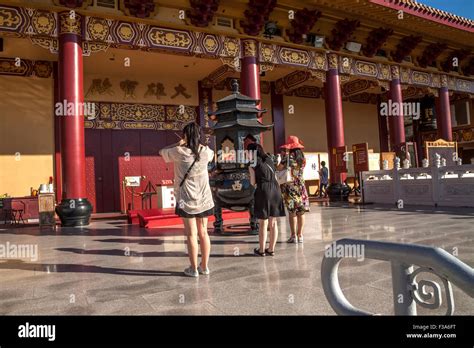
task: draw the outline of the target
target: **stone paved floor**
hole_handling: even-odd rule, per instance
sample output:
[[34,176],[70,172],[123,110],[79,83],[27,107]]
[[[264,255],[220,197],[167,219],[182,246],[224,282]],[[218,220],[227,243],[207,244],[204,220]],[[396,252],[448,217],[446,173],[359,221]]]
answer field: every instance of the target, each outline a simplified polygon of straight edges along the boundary
[[[458,209],[443,210],[406,208],[401,210],[378,206],[328,206],[314,205],[307,217],[304,245],[286,244],[289,228],[285,218],[278,220],[281,232],[276,257],[253,257],[252,250],[257,244],[256,236],[212,236],[211,276],[194,279],[183,277],[182,270],[188,265],[182,229],[178,227],[166,228],[148,232],[135,226],[128,226],[122,221],[97,221],[86,228],[62,228],[55,232],[31,227],[12,229],[0,224],[0,244],[38,244],[39,260],[0,260],[0,314],[129,314],[136,315],[203,314],[239,314],[334,315],[322,291],[320,268],[324,247],[332,241],[347,237],[351,238],[413,243],[442,247],[451,252],[457,251],[459,259],[474,267],[474,211]],[[347,259],[340,266],[340,283],[347,298],[356,306],[375,313],[393,314],[390,265],[384,261]],[[455,314],[474,315],[474,300],[454,286]],[[419,310],[420,314],[442,314],[446,306],[435,311]]]

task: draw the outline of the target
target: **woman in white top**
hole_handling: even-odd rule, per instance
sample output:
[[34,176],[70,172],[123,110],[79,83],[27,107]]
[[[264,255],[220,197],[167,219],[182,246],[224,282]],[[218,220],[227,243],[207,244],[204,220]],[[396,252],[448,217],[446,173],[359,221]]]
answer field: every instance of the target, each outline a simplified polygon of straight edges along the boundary
[[[174,179],[176,204],[176,214],[183,219],[187,238],[188,254],[191,265],[184,272],[186,276],[197,277],[201,274],[209,275],[208,265],[210,252],[210,240],[207,231],[208,216],[213,215],[214,203],[209,183],[208,164],[214,157],[214,152],[207,146],[200,144],[201,130],[197,123],[189,123],[183,129],[184,138],[177,143],[164,148],[159,152],[166,162],[174,162]],[[201,253],[201,264],[198,266],[198,245],[197,236],[199,236]]]

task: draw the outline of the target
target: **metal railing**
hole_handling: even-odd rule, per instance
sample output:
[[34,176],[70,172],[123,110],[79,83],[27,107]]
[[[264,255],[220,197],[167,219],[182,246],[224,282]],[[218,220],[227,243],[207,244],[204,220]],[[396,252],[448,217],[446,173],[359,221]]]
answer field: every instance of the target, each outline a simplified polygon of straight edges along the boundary
[[[417,304],[422,307],[430,309],[440,308],[442,304],[442,289],[437,282],[430,280],[416,280],[421,273],[431,273],[440,278],[446,292],[447,310],[446,315],[452,315],[454,311],[454,303],[451,282],[472,298],[474,298],[474,269],[470,267],[443,249],[420,245],[349,239],[341,239],[331,246],[333,250],[341,250],[341,254],[337,253],[330,256],[326,253],[322,260],[321,271],[323,290],[328,301],[335,312],[341,315],[374,315],[355,307],[347,300],[343,293],[338,280],[338,269],[340,263],[345,256],[344,251],[356,248],[363,251],[365,259],[371,259],[387,261],[391,262],[394,311],[395,315],[417,315]],[[414,269],[414,265],[419,267]]]

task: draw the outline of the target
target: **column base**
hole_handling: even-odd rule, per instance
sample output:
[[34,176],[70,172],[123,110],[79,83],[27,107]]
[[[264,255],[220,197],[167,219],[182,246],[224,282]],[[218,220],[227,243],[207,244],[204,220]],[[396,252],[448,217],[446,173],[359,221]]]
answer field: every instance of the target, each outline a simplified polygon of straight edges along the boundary
[[79,198],[77,199],[63,199],[60,204],[56,208],[56,212],[59,217],[61,221],[61,225],[65,227],[86,226],[90,224],[90,219],[93,208],[90,202],[85,198]]
[[343,183],[334,183],[336,184],[331,184],[328,186],[326,191],[328,195],[330,201],[334,202],[347,201],[348,201],[349,195],[351,191],[349,186]]

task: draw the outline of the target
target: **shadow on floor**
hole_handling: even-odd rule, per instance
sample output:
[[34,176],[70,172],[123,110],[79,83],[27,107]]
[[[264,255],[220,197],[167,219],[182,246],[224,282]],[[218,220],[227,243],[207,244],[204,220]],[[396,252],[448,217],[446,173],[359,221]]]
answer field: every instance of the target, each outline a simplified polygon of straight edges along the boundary
[[[65,252],[69,252],[78,254],[89,255],[104,255],[113,256],[136,257],[182,257],[187,258],[188,256],[187,252],[174,251],[170,251],[162,252],[158,251],[148,252],[139,252],[128,250],[126,256],[126,251],[123,249],[118,249],[90,250],[75,248],[57,248],[54,250]],[[226,254],[215,254],[211,253],[210,257],[213,258],[233,258],[237,257],[232,253]],[[251,254],[239,254],[239,257],[256,257],[253,253]]]
[[151,270],[142,270],[124,269],[96,266],[92,265],[70,264],[51,264],[27,263],[18,260],[12,261],[11,260],[6,262],[0,263],[0,269],[7,269],[28,271],[32,271],[52,273],[103,273],[121,275],[148,276],[180,276],[185,277],[182,272]]
[[406,205],[403,208],[399,209],[394,205],[384,204],[353,204],[345,202],[343,203],[334,202],[322,205],[316,204],[315,205],[325,208],[334,208],[361,209],[361,211],[390,211],[402,214],[436,214],[459,215],[464,216],[460,219],[474,219],[474,208],[464,207],[441,207]]
[[[131,225],[113,226],[115,222],[111,221],[112,222],[106,222],[107,225],[102,227],[92,225],[85,227],[57,227],[56,230],[49,228],[40,228],[36,225],[23,225],[20,227],[3,227],[0,224],[0,234],[30,235],[33,236],[81,236],[83,235],[100,237],[101,236],[134,237],[161,237],[184,236],[184,229],[175,227],[169,228],[163,227],[155,229],[150,229],[142,228],[136,225]],[[210,227],[208,231],[210,236],[235,237],[245,237],[250,235],[246,233],[235,232],[234,235],[222,235],[214,234],[212,229]]]
[[[40,229],[34,226],[28,226],[23,228],[13,228],[2,231],[0,230],[0,234],[30,235],[33,236],[80,236],[84,235],[91,236],[119,236],[130,237],[137,236],[137,237],[150,236],[146,229],[132,228],[113,228],[75,227],[65,227],[63,228],[59,227],[55,230],[49,229]],[[181,233],[176,235],[182,235],[182,231]]]
[[[142,239],[118,238],[114,238],[112,239],[95,239],[94,241],[98,242],[115,243],[119,243],[147,245],[156,245],[171,244],[175,244],[186,245],[186,240],[168,240],[152,238]],[[258,244],[258,238],[256,235],[254,241],[238,240],[211,240],[211,245],[221,245],[244,244]],[[284,242],[278,241],[276,244]]]

